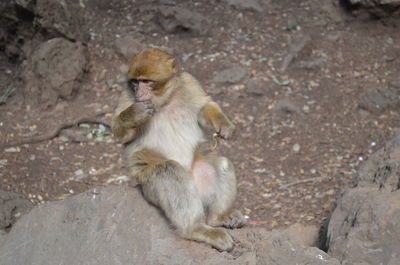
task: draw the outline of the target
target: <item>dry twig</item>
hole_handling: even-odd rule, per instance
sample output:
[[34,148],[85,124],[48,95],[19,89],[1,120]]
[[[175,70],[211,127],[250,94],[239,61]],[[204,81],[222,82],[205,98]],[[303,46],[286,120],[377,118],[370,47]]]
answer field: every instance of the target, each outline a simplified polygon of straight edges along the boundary
[[[11,142],[5,144],[1,146],[2,149],[12,147],[18,146],[26,144],[33,144],[41,142],[52,139],[58,136],[62,130],[78,125],[82,123],[101,124],[102,124],[107,127],[110,128],[109,124],[101,120],[94,117],[80,117],[70,121],[69,121],[62,123],[56,127],[52,130],[45,134]],[[99,116],[106,114],[106,112],[101,112],[96,114],[96,117]]]

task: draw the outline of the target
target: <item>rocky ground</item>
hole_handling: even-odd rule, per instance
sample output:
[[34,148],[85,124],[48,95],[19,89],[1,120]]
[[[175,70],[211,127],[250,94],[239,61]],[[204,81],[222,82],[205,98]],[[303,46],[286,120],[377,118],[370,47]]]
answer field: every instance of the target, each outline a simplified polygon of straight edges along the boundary
[[[125,81],[130,55],[144,47],[160,47],[174,54],[184,69],[194,74],[237,125],[236,138],[229,142],[219,141],[217,151],[232,159],[237,171],[239,188],[237,207],[250,217],[250,225],[269,228],[285,227],[298,222],[320,226],[329,215],[341,191],[353,183],[359,164],[381,147],[399,130],[400,50],[399,20],[391,15],[376,19],[379,14],[347,8],[336,1],[232,1],[126,1],[70,1],[67,7],[42,0],[33,9],[31,1],[16,1],[20,5],[10,13],[6,3],[1,3],[3,28],[0,35],[0,140],[0,189],[17,193],[36,204],[63,199],[96,187],[123,183],[130,177],[120,158],[121,146],[114,142],[107,127]],[[210,136],[210,149],[213,144]]]

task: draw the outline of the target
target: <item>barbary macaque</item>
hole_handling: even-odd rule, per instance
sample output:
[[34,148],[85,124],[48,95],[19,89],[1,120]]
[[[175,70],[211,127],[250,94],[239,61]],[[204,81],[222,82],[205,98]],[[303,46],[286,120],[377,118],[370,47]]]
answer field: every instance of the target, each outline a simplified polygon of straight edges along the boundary
[[235,228],[243,226],[247,221],[240,212],[234,209],[234,203],[237,191],[235,173],[232,163],[225,157],[203,154],[199,149],[204,140],[202,127],[211,127],[221,138],[229,139],[232,135],[235,126],[225,115],[219,106],[205,92],[197,80],[187,72],[181,72],[175,59],[165,52],[154,48],[148,48],[135,55],[130,64],[128,85],[127,89],[123,91],[112,122],[112,128],[115,138],[125,144],[124,157],[130,171],[138,181],[147,200],[162,209],[166,216],[182,237],[193,240],[207,243],[221,251],[230,251],[235,246],[232,237],[226,230],[220,227]]

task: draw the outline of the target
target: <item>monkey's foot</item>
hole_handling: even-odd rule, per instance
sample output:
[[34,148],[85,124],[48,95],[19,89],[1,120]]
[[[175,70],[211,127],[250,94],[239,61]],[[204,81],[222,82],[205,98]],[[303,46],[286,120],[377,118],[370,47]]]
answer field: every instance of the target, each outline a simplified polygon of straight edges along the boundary
[[234,242],[230,234],[224,229],[220,228],[216,228],[205,225],[200,225],[194,229],[191,235],[186,237],[190,239],[198,241],[207,243],[211,245],[215,248],[220,251],[231,251],[234,247]]
[[247,220],[244,215],[242,215],[240,211],[236,210],[234,210],[227,218],[223,220],[221,225],[224,227],[232,229],[234,228],[238,228],[242,227],[247,224]]

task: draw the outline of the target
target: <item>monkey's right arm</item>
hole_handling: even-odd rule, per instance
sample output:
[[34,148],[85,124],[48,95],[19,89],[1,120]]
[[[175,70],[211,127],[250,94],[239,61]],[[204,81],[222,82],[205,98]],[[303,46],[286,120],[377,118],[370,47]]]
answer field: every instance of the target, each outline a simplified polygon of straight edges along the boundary
[[115,138],[119,141],[123,143],[128,143],[134,140],[137,136],[138,127],[148,120],[152,115],[154,110],[153,106],[151,102],[136,102],[134,98],[126,91],[123,91],[120,98],[119,103],[112,120],[112,130]]

